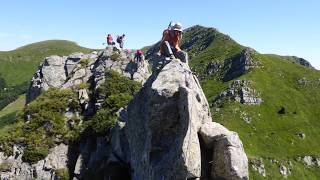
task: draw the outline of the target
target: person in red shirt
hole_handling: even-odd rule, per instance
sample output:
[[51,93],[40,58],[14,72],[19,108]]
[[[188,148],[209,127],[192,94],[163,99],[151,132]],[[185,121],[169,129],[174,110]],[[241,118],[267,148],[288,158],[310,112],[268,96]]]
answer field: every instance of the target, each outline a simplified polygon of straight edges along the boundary
[[135,55],[134,60],[137,64],[138,68],[141,64],[143,67],[144,63],[143,65],[144,56],[142,50],[140,50],[140,49],[136,51]]
[[160,43],[160,51],[161,55],[166,57],[170,57],[171,59],[176,58],[180,59],[183,62],[188,63],[188,55],[186,52],[182,51],[179,45],[181,41],[182,35],[182,27],[181,23],[176,23],[171,24],[172,26],[167,29],[163,32],[163,36]]
[[111,35],[112,34],[108,34],[107,39],[107,44],[110,45],[115,45],[115,42],[113,42],[113,39]]

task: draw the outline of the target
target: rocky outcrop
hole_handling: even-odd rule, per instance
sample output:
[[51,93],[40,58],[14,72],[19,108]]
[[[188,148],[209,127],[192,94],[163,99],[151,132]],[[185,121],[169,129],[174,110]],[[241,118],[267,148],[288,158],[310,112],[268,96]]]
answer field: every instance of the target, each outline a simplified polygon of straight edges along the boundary
[[233,101],[248,105],[258,105],[262,103],[264,101],[260,98],[260,94],[255,90],[251,88],[250,87],[251,82],[246,80],[235,80],[228,89],[222,92],[216,97],[214,99],[212,104],[216,106],[220,104],[222,102],[223,98],[228,98]]
[[236,78],[244,74],[245,74],[251,70],[251,69],[259,67],[261,65],[260,62],[253,59],[251,54],[255,52],[254,50],[247,48],[245,48],[240,54],[230,59],[224,61],[224,69],[228,70],[224,73],[223,81],[228,81]]
[[147,81],[142,89],[129,104],[127,108],[121,111],[119,121],[113,132],[112,139],[112,147],[113,151],[112,155],[109,159],[109,163],[115,161],[122,164],[129,164],[132,179],[201,179],[248,179],[248,161],[241,142],[237,134],[228,130],[221,125],[212,121],[208,104],[203,92],[197,79],[192,73],[188,65],[177,60],[173,60],[162,68],[159,74],[153,74]]
[[[252,49],[248,48],[245,48],[238,54],[228,59],[222,60],[214,60],[210,62],[206,65],[205,71],[205,76],[210,76],[214,75],[214,77],[220,79],[224,81],[227,81],[235,79],[247,73],[251,70],[255,68],[259,68],[262,67],[261,63],[258,61],[253,59],[252,55],[256,53],[256,51]],[[204,77],[199,77],[202,78]]]
[[311,69],[315,69],[311,64],[310,62],[305,59],[299,57],[293,56],[282,56],[285,58],[291,61],[306,67]]
[[[66,125],[71,128],[74,126],[74,116],[82,121],[82,115],[93,114],[97,107],[99,97],[94,97],[96,89],[104,82],[106,70],[111,69],[118,72],[123,75],[134,80],[144,83],[150,75],[148,68],[149,65],[147,61],[143,61],[143,63],[138,64],[132,61],[131,55],[131,51],[120,51],[109,48],[100,52],[92,52],[91,54],[75,53],[68,56],[51,56],[46,58],[32,78],[27,97],[29,103],[42,93],[50,88],[70,88],[77,92],[78,96],[78,101],[83,108],[80,112],[67,108],[64,114]],[[24,147],[15,145],[14,148],[13,156],[7,157],[0,151],[1,179],[57,179],[55,171],[60,170],[66,170],[72,172],[75,178],[82,179],[89,169],[93,172],[100,172],[104,173],[105,168],[104,163],[109,153],[110,146],[105,138],[101,137],[89,137],[86,139],[82,139],[79,146],[76,149],[72,148],[72,155],[68,145],[61,144],[50,150],[51,153],[44,159],[39,161],[35,164],[31,165],[22,161],[23,151]],[[28,115],[28,120],[32,121]],[[94,146],[95,150],[92,149]]]
[[264,177],[266,177],[266,171],[265,166],[263,162],[263,159],[261,158],[257,159],[259,158],[253,158],[255,159],[251,159],[250,162],[251,166],[253,170],[258,172],[258,173]]
[[40,179],[53,180],[57,179],[55,170],[63,169],[67,169],[68,157],[68,146],[64,144],[61,144],[51,149],[50,148],[50,152],[46,158],[36,163],[31,165],[22,161],[23,147],[15,145],[13,149],[14,151],[13,156],[6,157],[3,153],[4,152],[0,152],[0,163],[1,167],[7,167],[1,170],[0,175],[0,180],[17,179]]
[[306,166],[316,166],[320,167],[320,157],[306,156],[302,157],[298,157],[297,159],[298,161],[302,161]]
[[282,165],[280,165],[279,170],[280,174],[286,178],[289,177],[287,176],[291,174],[291,172],[286,166]]
[[[148,62],[144,61],[139,67],[130,57],[130,52],[126,51],[114,51],[111,47],[99,53],[93,51],[91,54],[75,53],[68,56],[51,56],[46,58],[32,78],[27,96],[27,104],[33,100],[43,92],[53,87],[56,88],[64,88],[81,89],[82,84],[87,84],[95,90],[102,83],[104,82],[104,76],[105,70],[110,69],[114,70],[125,76],[137,81],[144,83],[145,81],[150,75],[148,68]],[[88,101],[87,92],[79,91],[79,98],[83,103]],[[91,105],[85,104],[86,107]]]

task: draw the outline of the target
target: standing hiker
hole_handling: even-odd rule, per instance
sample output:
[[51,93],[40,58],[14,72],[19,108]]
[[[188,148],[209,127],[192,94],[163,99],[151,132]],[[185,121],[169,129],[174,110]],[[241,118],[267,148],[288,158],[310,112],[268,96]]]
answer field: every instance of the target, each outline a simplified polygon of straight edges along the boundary
[[107,39],[107,44],[110,45],[115,45],[115,42],[113,42],[113,39],[111,35],[112,34],[108,34]]
[[122,36],[117,36],[117,43],[119,43],[120,48],[123,49],[123,43],[125,35],[124,33]]
[[137,64],[138,67],[141,65],[145,64],[143,63],[144,57],[142,50],[141,51],[140,49],[136,51],[135,55],[134,60]]
[[171,28],[166,29],[163,33],[163,36],[160,43],[160,52],[162,56],[169,57],[172,59],[177,58],[181,60],[183,62],[188,63],[188,54],[180,49],[179,45],[182,37],[182,27],[181,23],[177,22],[177,23],[170,24],[172,25]]

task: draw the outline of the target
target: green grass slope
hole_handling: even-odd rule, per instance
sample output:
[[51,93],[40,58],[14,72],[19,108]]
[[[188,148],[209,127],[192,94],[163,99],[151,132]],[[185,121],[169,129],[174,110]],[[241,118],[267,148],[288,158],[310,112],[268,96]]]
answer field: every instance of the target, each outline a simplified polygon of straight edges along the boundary
[[[265,55],[255,52],[252,56],[255,61],[258,61],[263,65],[259,68],[254,69],[248,73],[235,79],[250,80],[252,88],[259,92],[264,102],[260,105],[255,106],[245,105],[225,100],[221,107],[212,106],[211,110],[212,112],[214,121],[219,122],[231,130],[238,132],[243,143],[246,152],[250,160],[262,158],[265,165],[267,177],[263,177],[250,167],[250,173],[251,179],[281,179],[285,178],[278,172],[281,164],[292,170],[287,179],[320,179],[320,167],[308,167],[296,159],[299,157],[309,156],[316,157],[320,157],[320,109],[320,71],[309,68],[292,61],[288,61],[288,57],[284,57],[275,55]],[[201,49],[197,48],[195,57],[192,49],[185,48],[191,55],[190,65],[197,74],[201,80],[202,86],[209,102],[212,103],[213,99],[221,92],[227,89],[233,80],[227,81],[223,81],[221,74],[215,73],[211,74],[207,74],[206,69],[209,63],[218,62],[223,65],[226,60],[239,54],[244,48],[229,37],[212,29],[198,26],[186,30],[184,42],[191,42],[194,36],[199,36],[205,39],[211,39],[209,45],[204,46],[205,43],[193,45],[193,47],[206,47]],[[243,114],[252,119],[250,124],[243,120]],[[283,106],[285,109],[285,114],[279,114],[278,112]],[[304,133],[306,137],[303,139],[298,136],[299,133]],[[299,79],[307,83],[299,83]],[[202,32],[210,32],[210,35]]]
[[75,52],[80,52],[87,53],[91,51],[91,49],[85,48],[80,46],[75,43],[70,41],[60,40],[49,40],[35,43],[21,47],[11,51],[0,52],[0,73],[1,75],[9,86],[14,85],[20,84],[26,81],[29,81],[35,71],[39,65],[42,60],[46,57],[52,55],[68,55]]

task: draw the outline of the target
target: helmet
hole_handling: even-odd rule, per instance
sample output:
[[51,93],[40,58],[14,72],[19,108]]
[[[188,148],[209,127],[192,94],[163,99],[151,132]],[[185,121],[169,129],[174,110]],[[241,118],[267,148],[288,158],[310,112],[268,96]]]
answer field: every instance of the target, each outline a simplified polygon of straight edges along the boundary
[[176,23],[172,26],[172,30],[178,31],[182,32],[182,24],[178,22]]

